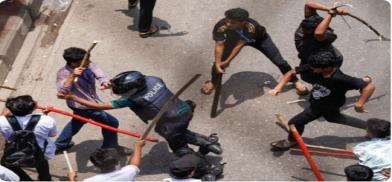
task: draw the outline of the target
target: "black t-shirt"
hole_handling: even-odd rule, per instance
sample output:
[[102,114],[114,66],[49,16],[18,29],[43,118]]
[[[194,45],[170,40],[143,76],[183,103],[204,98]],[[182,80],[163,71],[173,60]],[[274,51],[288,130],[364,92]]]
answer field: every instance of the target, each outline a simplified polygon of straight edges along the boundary
[[308,57],[313,54],[321,50],[330,50],[334,52],[336,52],[334,46],[333,48],[332,44],[337,38],[337,35],[335,34],[333,29],[329,28],[326,32],[326,39],[322,41],[317,40],[314,36],[314,34],[304,34],[304,33],[301,27],[298,27],[298,28],[295,33],[295,45],[298,52],[298,56],[301,60],[301,64],[306,64]]
[[216,41],[226,41],[228,40],[236,42],[240,40],[244,41],[248,44],[253,43],[259,40],[263,40],[267,36],[265,27],[261,26],[259,23],[254,20],[249,18],[246,23],[244,27],[239,30],[230,30],[225,24],[226,19],[224,18],[218,22],[215,26],[213,30],[213,39]]
[[338,69],[332,77],[328,78],[324,78],[319,74],[315,74],[311,78],[311,82],[313,85],[310,96],[310,103],[312,107],[323,108],[338,108],[344,105],[346,97],[345,96],[346,92],[350,90],[357,90],[365,88],[369,83],[366,82],[359,78],[349,76],[345,74],[340,70]]

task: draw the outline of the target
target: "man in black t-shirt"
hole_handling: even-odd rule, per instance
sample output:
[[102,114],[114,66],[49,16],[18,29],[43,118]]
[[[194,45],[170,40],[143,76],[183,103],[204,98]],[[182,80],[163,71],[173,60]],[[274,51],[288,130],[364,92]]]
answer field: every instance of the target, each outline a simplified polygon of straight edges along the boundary
[[[298,56],[301,61],[299,65],[306,65],[309,56],[323,50],[328,50],[335,54],[337,63],[335,64],[339,67],[343,64],[343,55],[331,44],[337,39],[337,35],[335,34],[333,29],[329,27],[333,17],[337,15],[347,15],[348,13],[346,9],[339,8],[335,9],[321,3],[315,2],[306,2],[304,10],[305,19],[301,23],[295,33],[295,45],[298,52]],[[309,82],[312,76],[312,74],[301,73],[301,79],[307,82]],[[317,10],[325,11],[329,13],[324,18],[320,16],[317,12]]]
[[[305,125],[323,116],[327,121],[351,126],[363,129],[367,127],[365,122],[360,123],[351,121],[343,115],[341,114],[339,109],[344,105],[346,97],[345,95],[348,90],[360,90],[361,95],[355,106],[355,111],[360,113],[365,112],[364,105],[368,98],[370,98],[376,88],[371,82],[371,78],[367,76],[361,79],[344,74],[336,65],[336,56],[329,51],[322,51],[310,56],[308,62],[308,67],[302,69],[298,69],[288,72],[276,87],[268,93],[274,96],[279,94],[283,87],[293,75],[303,72],[313,72],[314,74],[309,81],[313,86],[310,96],[310,105],[302,112],[293,117],[289,122],[289,124],[294,124],[300,134],[303,133]],[[273,150],[286,150],[295,145],[296,145],[296,140],[290,132],[288,139],[270,143]]]
[[[213,38],[216,42],[215,47],[215,62],[212,68],[211,75],[211,80],[207,81],[201,90],[205,94],[211,94],[218,82],[219,75],[225,73],[225,69],[229,66],[232,61],[238,54],[244,46],[249,45],[259,50],[275,64],[280,70],[284,74],[292,69],[290,65],[283,58],[280,53],[280,52],[266,31],[266,29],[257,22],[249,17],[249,14],[246,10],[239,8],[227,10],[225,13],[225,17],[216,24],[213,31]],[[301,94],[307,91],[306,87],[295,77],[291,80],[293,82],[297,92]]]

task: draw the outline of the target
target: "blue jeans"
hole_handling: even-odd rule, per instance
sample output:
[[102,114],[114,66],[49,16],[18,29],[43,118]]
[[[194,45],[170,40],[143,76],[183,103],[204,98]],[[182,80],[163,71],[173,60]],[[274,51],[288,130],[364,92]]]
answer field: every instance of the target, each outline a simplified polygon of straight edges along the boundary
[[[118,120],[114,117],[104,111],[91,109],[73,109],[73,113],[93,120],[118,129],[119,124]],[[68,122],[55,142],[56,146],[61,148],[61,147],[65,146],[71,142],[73,136],[78,133],[79,130],[83,127],[86,122],[73,118],[70,122]],[[102,132],[103,140],[102,148],[109,148],[118,146],[118,138],[117,133],[102,128]]]

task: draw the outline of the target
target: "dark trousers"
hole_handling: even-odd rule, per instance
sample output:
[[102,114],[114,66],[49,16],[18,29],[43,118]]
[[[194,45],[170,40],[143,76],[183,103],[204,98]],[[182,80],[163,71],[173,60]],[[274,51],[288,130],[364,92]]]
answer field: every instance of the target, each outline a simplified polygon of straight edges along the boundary
[[139,22],[138,26],[139,32],[144,33],[149,31],[152,23],[153,15],[153,11],[156,1],[157,0],[140,0],[140,9]]
[[[100,110],[88,109],[73,109],[73,113],[82,117],[89,118],[93,120],[118,129],[119,124],[118,120],[111,115],[105,112]],[[78,133],[81,128],[83,127],[86,122],[79,120],[73,118],[70,122],[68,122],[55,142],[56,146],[59,147],[65,146],[71,142],[73,136]],[[102,131],[103,141],[102,148],[110,148],[118,146],[118,138],[117,133],[102,128],[101,133]]]
[[[278,67],[282,74],[284,74],[293,69],[291,67],[288,63],[282,56],[279,50],[274,43],[270,36],[267,33],[266,38],[259,40],[258,40],[254,43],[249,44],[249,46],[251,46],[263,53],[272,63]],[[211,73],[212,81],[214,85],[218,83],[218,77],[220,75],[216,72],[215,63],[212,67]],[[222,57],[222,61],[225,61],[229,56],[232,48],[225,45],[225,49],[230,49],[230,51],[224,50],[223,56]],[[296,76],[292,78],[291,82],[295,82],[299,80]]]
[[[49,167],[48,161],[47,160],[43,160],[38,164],[37,164],[36,168],[38,175],[38,180],[41,181],[51,181],[51,177]],[[18,167],[11,167],[4,164],[2,160],[1,164],[5,167],[9,169],[19,176],[21,181],[34,181],[22,168]]]
[[[291,119],[290,118],[289,124],[294,124],[300,135],[304,132],[305,125],[321,117],[323,117],[329,122],[346,125],[358,128],[365,129],[366,127],[366,122],[363,121],[355,118],[344,115],[340,113],[339,108],[334,108],[330,109],[324,108],[323,109],[319,108],[315,108],[311,106],[309,106],[302,112],[298,114]],[[296,141],[293,135],[290,133],[288,137],[289,142],[290,141]]]
[[156,132],[166,139],[171,150],[174,152],[179,149],[184,148],[189,148],[188,144],[188,140],[186,136],[188,129],[187,129],[192,118],[193,118],[193,114],[192,112],[188,112],[184,114],[183,115],[176,118],[168,119],[163,119],[156,124],[155,130]]

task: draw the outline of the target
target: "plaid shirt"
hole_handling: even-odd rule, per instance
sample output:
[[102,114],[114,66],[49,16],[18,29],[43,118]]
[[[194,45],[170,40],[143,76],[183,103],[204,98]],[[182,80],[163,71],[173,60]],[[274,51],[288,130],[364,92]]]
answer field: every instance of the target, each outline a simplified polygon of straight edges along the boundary
[[[102,84],[107,82],[110,80],[106,76],[102,70],[97,67],[92,63],[90,63],[87,69],[85,69],[80,77],[79,76],[78,82],[74,83],[72,86],[66,87],[64,85],[65,80],[73,73],[73,69],[67,65],[59,70],[57,74],[57,79],[56,83],[58,92],[64,93],[68,93],[70,92],[81,98],[91,101],[96,102],[102,102],[97,95],[96,91],[95,78]],[[67,100],[67,104],[70,108],[83,109],[90,109],[76,102]]]
[[372,180],[378,181],[382,181],[386,180],[386,177],[381,174],[382,169],[391,168],[392,160],[392,147],[390,141],[391,140],[380,138],[372,138],[370,141],[364,142],[357,145],[353,148],[353,152],[358,158],[360,162],[359,164],[364,165],[372,169],[374,173],[373,179]]

